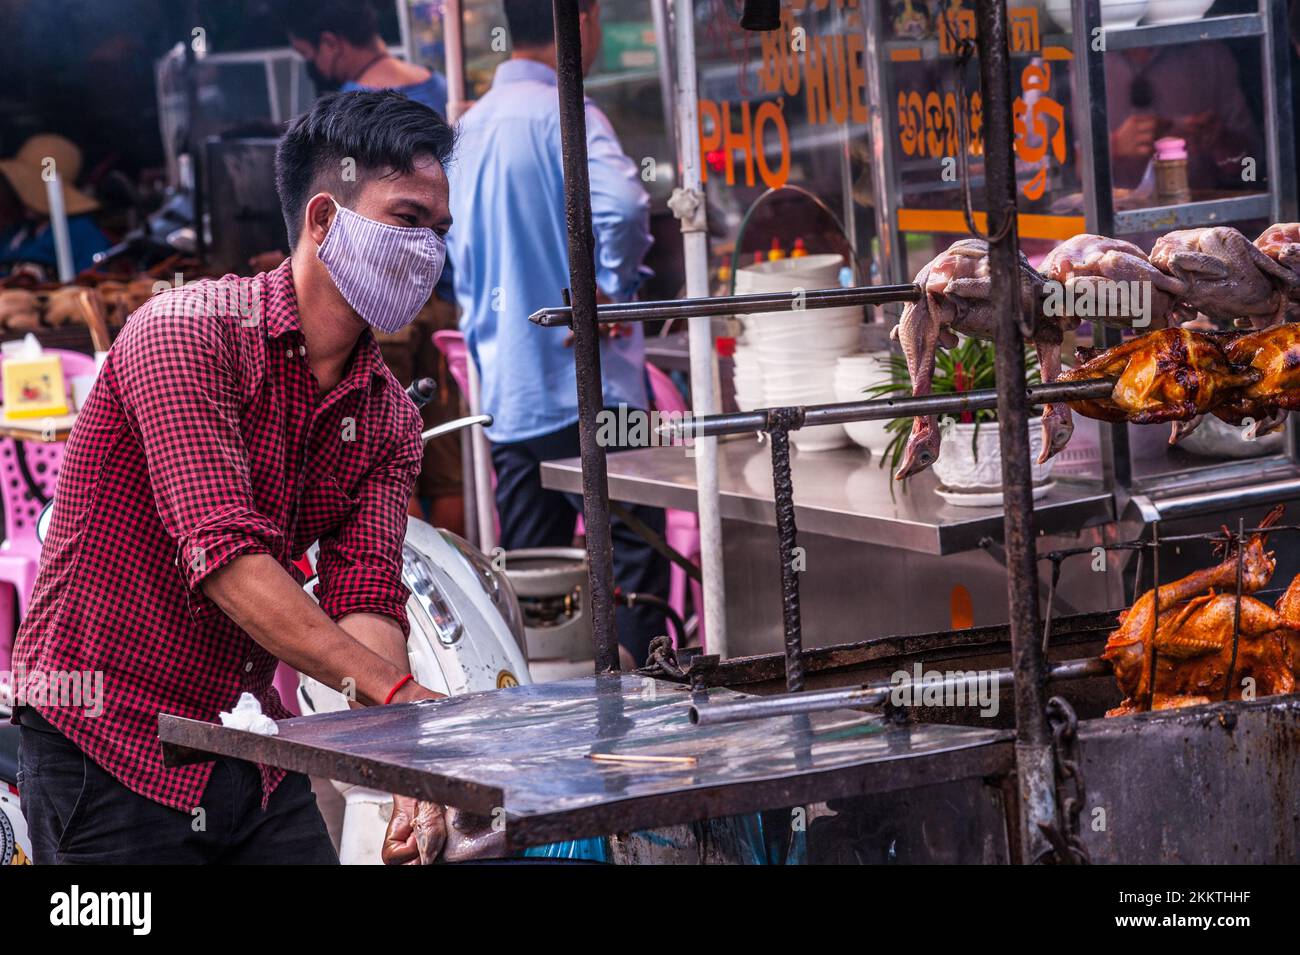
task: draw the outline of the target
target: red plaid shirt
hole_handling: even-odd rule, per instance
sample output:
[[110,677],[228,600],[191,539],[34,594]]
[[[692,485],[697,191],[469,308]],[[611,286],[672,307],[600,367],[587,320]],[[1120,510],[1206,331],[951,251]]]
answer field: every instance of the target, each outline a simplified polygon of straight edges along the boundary
[[[373,336],[363,334],[342,382],[321,399],[308,365],[289,263],[250,279],[230,277],[160,293],[134,314],[114,346],[69,439],[59,477],[54,511],[33,599],[15,646],[15,674],[25,680],[28,703],[131,791],[184,811],[198,806],[213,764],[165,769],[156,735],[159,713],[213,722],[247,690],[274,719],[289,717],[271,684],[277,661],[204,596],[200,582],[241,554],[266,553],[301,580],[291,561],[319,538],[319,605],[334,619],[356,612],[383,613],[407,628],[400,558],[407,504],[421,461],[419,414],[384,364]],[[102,673],[103,710],[97,715],[77,698],[41,699],[36,690],[72,671]],[[262,766],[265,797],[285,774]]]

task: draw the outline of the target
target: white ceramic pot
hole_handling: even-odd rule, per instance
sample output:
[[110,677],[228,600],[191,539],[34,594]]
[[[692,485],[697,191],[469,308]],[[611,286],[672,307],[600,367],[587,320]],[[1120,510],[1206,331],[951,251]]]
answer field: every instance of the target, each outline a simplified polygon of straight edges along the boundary
[[1143,22],[1148,25],[1184,22],[1200,19],[1213,4],[1215,0],[1150,0]]
[[[947,490],[963,492],[996,491],[1002,488],[1002,478],[998,424],[994,422],[980,423],[976,437],[976,425],[972,423],[956,423],[942,429],[939,455],[933,467],[936,477]],[[1031,469],[1032,479],[1035,486],[1047,482],[1055,462],[1050,459],[1043,465],[1036,464],[1036,460],[1042,449],[1042,436],[1040,424],[1035,420],[1029,425]]]
[[[1148,9],[1148,0],[1101,0],[1101,21],[1104,28],[1125,28],[1135,26]],[[1068,33],[1072,31],[1071,0],[1046,0],[1046,10],[1050,19],[1062,30]]]

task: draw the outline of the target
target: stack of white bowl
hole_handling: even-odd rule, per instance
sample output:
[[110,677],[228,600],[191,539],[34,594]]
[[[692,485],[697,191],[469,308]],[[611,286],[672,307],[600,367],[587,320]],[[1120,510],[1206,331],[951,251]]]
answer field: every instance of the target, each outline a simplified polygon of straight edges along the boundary
[[[848,355],[838,359],[835,369],[833,384],[835,400],[839,402],[853,402],[865,400],[869,397],[863,393],[866,388],[890,382],[890,353],[886,351]],[[886,431],[887,419],[847,423],[844,427],[848,436],[852,441],[876,454],[883,454],[891,439],[891,435]]]
[[[745,331],[734,358],[738,405],[775,407],[835,403],[834,370],[839,357],[857,352],[862,318],[861,307],[830,309],[814,309],[740,315]],[[757,263],[737,270],[736,293],[789,292],[838,287],[843,256],[822,254]],[[849,437],[841,424],[791,431],[791,441],[802,451],[828,450],[846,445]]]

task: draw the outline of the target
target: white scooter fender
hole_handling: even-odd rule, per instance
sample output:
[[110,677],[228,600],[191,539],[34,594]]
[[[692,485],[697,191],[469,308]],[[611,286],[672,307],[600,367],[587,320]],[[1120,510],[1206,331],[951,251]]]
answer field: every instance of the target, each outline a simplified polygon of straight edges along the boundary
[[[531,682],[523,649],[523,625],[510,581],[462,538],[411,517],[403,545],[403,581],[411,592],[406,607],[410,630],[407,647],[413,675],[418,683],[436,692],[453,695],[506,688]],[[335,782],[346,803],[339,858],[346,864],[378,864],[391,809],[391,794],[355,785]],[[341,710],[348,706],[344,695],[302,675],[297,696],[304,715]],[[314,597],[315,577],[305,587]]]

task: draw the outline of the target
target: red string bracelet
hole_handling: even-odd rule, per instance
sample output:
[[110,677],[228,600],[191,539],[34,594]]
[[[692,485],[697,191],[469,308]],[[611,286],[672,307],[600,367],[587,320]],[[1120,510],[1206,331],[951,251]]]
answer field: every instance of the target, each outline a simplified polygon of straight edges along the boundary
[[407,683],[413,681],[413,674],[408,673],[397,682],[389,692],[384,700],[384,705],[389,704],[398,691]]

